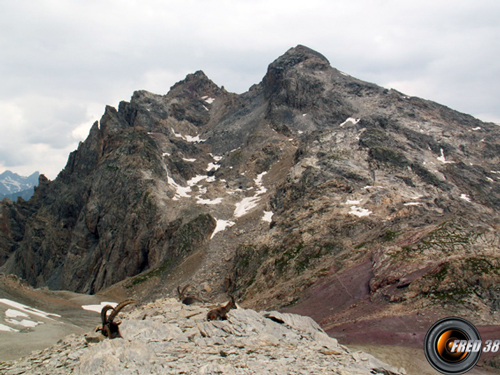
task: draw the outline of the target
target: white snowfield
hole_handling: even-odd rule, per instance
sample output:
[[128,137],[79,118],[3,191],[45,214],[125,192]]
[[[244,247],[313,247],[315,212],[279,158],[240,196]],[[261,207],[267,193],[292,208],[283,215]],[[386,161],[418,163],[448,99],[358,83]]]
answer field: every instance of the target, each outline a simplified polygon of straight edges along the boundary
[[[61,315],[53,313],[49,313],[8,299],[0,299],[0,305],[5,305],[9,307],[3,314],[3,322],[0,315],[0,331],[7,332],[20,332],[23,328],[34,328],[39,325],[45,323],[39,319],[41,318],[53,321],[57,318],[61,318]],[[99,314],[104,306],[109,305],[114,307],[118,304],[114,302],[101,302],[100,304],[94,305],[82,305],[82,309],[95,312]]]
[[113,302],[101,302],[100,304],[94,305],[82,305],[82,309],[95,312],[100,313],[103,307],[107,305],[111,305],[112,307],[116,307],[117,305],[117,303]]
[[9,332],[19,332],[19,330],[15,329],[3,324],[0,324],[0,331]]
[[234,222],[227,220],[216,219],[216,223],[217,221],[216,227],[210,238],[212,239],[217,233],[223,231],[227,228],[232,226],[235,225],[235,222]]
[[[57,314],[49,313],[31,307],[8,299],[0,299],[0,304],[6,305],[13,308],[7,309],[4,314],[4,322],[16,326],[20,326],[28,328],[33,328],[40,324],[44,322],[32,320],[31,316],[39,317],[50,320],[54,318],[60,318],[61,316]],[[19,332],[20,330],[5,324],[0,324],[0,331],[9,332]]]
[[61,315],[50,313],[45,312],[22,304],[8,299],[0,299],[0,303],[7,305],[22,312],[41,317],[47,319],[52,320],[51,316],[52,317],[56,317],[60,318],[62,316]]
[[262,182],[263,177],[268,173],[264,172],[257,176],[257,177],[254,181],[258,188],[258,189],[254,196],[250,197],[243,198],[242,201],[238,202],[235,209],[234,214],[236,218],[240,217],[248,213],[252,209],[257,206],[261,198],[261,195],[267,192],[267,190],[264,186]]

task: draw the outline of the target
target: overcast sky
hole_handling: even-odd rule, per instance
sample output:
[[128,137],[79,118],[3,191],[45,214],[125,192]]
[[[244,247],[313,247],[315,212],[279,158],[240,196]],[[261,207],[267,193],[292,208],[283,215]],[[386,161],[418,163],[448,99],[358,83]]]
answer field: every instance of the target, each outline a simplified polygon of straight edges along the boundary
[[37,170],[53,179],[65,165],[69,154],[87,135],[92,123],[100,118],[107,104],[116,107],[121,100],[129,100],[134,90],[143,89],[164,95],[173,84],[195,70],[202,70],[217,84],[239,94],[262,79],[269,63],[297,44],[303,44],[325,55],[333,66],[355,77],[411,95],[433,100],[486,121],[500,122],[500,0],[424,0],[414,1],[388,0],[312,0],[302,1],[187,0],[2,0],[0,4],[0,173],[8,169],[26,176]]

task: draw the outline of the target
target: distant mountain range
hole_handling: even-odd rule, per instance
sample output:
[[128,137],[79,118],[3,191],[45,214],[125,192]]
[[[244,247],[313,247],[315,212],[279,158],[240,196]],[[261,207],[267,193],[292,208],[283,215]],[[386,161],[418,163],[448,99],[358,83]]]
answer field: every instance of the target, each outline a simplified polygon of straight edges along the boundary
[[39,175],[40,175],[38,171],[34,173],[27,177],[18,175],[18,174],[8,170],[0,174],[0,199],[7,198],[16,201],[17,197],[21,197],[27,201],[32,196],[34,192],[34,188],[38,183]]

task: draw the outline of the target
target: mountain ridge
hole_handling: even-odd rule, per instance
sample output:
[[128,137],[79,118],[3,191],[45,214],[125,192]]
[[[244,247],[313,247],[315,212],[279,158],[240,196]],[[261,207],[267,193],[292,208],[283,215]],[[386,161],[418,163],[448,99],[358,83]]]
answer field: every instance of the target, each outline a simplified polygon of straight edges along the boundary
[[[328,329],[354,321],[359,314],[396,314],[448,306],[449,311],[470,315],[474,309],[481,312],[480,321],[489,324],[498,320],[500,293],[495,286],[500,277],[494,248],[498,242],[499,172],[500,131],[498,127],[430,101],[405,95],[352,77],[331,67],[325,56],[299,44],[271,63],[262,81],[239,96],[215,85],[202,71],[188,75],[164,96],[136,90],[129,102],[120,102],[118,109],[108,106],[99,122],[94,123],[86,140],[69,156],[68,163],[53,182],[42,177],[30,203],[2,204],[0,234],[3,272],[18,274],[32,285],[90,293],[113,287],[149,299],[174,292],[178,284],[193,283],[202,294],[213,299],[230,290],[250,307],[302,309],[322,291],[343,301],[332,316],[328,311],[333,302],[328,300],[315,318]],[[357,270],[363,273],[347,290],[338,283]],[[373,304],[378,308],[368,313],[365,307]]]

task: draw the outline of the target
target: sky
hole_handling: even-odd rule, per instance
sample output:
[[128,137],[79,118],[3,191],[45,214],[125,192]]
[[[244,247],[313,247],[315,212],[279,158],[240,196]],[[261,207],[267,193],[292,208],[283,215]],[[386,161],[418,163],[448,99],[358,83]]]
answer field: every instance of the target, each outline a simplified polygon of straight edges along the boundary
[[418,1],[384,0],[286,0],[139,0],[0,0],[0,173],[7,169],[26,176],[38,170],[52,180],[65,165],[69,154],[86,138],[92,124],[102,116],[106,105],[117,107],[120,100],[128,101],[136,89],[165,95],[171,86],[193,71],[202,70],[217,84],[232,92],[243,93],[263,78],[270,63],[293,46],[303,44],[323,54],[334,67],[354,77],[411,95],[435,101],[486,121],[500,122],[500,21],[500,0],[422,0]]

